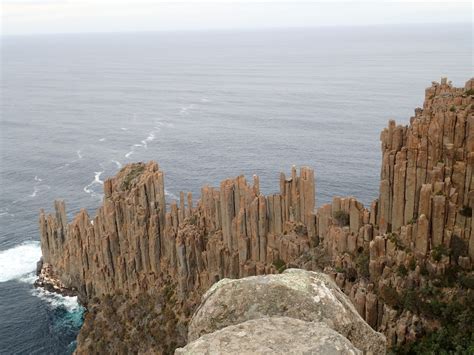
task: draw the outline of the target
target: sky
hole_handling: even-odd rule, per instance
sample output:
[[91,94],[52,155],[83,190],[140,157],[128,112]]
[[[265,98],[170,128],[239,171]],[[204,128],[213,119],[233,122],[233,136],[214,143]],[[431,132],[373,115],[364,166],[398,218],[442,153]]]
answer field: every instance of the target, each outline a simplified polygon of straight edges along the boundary
[[387,24],[456,23],[472,23],[472,2],[460,0],[419,1],[411,0],[373,0],[367,1],[349,0],[206,0],[81,0],[1,0],[1,30],[3,35],[11,35],[59,33],[111,32],[178,30],[241,29],[333,26],[349,26]]

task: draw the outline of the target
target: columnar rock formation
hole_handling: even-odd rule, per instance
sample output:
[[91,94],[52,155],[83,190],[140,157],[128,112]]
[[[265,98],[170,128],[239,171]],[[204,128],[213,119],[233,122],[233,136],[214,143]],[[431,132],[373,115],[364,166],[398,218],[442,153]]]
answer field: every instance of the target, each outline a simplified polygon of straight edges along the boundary
[[[337,273],[332,273],[339,285],[350,295],[359,311],[371,325],[389,335],[389,343],[393,345],[415,337],[414,330],[422,320],[411,313],[402,317],[388,305],[388,290],[394,290],[401,294],[411,289],[425,287],[429,282],[420,274],[442,275],[454,265],[470,272],[474,258],[474,239],[472,211],[474,204],[474,109],[472,104],[474,79],[469,80],[464,88],[455,88],[444,79],[439,83],[434,82],[426,91],[423,109],[417,108],[409,126],[396,125],[392,120],[382,133],[381,138],[383,155],[379,199],[373,202],[369,210],[352,198],[334,198],[332,204],[322,206],[317,213],[317,229]],[[394,318],[401,319],[401,324],[397,324]]]
[[[442,275],[454,264],[470,272],[474,258],[474,240],[472,210],[474,203],[474,111],[473,107],[474,79],[469,80],[464,88],[455,88],[444,79],[426,90],[424,107],[416,109],[409,126],[396,125],[392,120],[381,135],[383,155],[379,198],[367,209],[353,197],[335,197],[332,203],[315,210],[315,186],[313,169],[302,167],[300,173],[293,167],[290,176],[280,175],[280,193],[266,196],[260,193],[258,176],[251,185],[241,176],[223,181],[219,188],[203,187],[200,200],[194,201],[191,194],[180,193],[180,202],[173,201],[168,207],[164,192],[164,174],[155,162],[126,165],[117,175],[104,183],[104,201],[93,220],[84,209],[67,223],[64,201],[55,202],[56,215],[40,214],[41,242],[45,267],[52,269],[63,285],[77,289],[84,303],[100,303],[101,299],[118,293],[136,298],[146,293],[147,297],[161,296],[168,285],[173,291],[174,313],[178,323],[184,326],[203,292],[221,278],[235,278],[279,272],[286,265],[294,265],[309,269],[324,269],[351,298],[357,310],[371,326],[384,332],[390,344],[402,343],[417,336],[418,325],[430,326],[411,312],[396,312],[388,294],[393,291],[402,292],[411,287],[422,287],[427,281],[423,274]],[[95,322],[91,315],[85,322]],[[452,253],[442,253],[449,248]]]
[[275,272],[274,262],[290,262],[309,249],[310,240],[315,234],[315,195],[313,170],[303,167],[298,177],[295,167],[289,180],[282,173],[279,194],[265,196],[260,193],[258,177],[254,177],[253,185],[249,185],[243,176],[223,181],[219,190],[209,187],[203,187],[201,199],[194,208],[192,198],[188,193],[186,204],[183,192],[179,203],[173,202],[167,212],[164,191],[164,175],[155,162],[128,165],[115,177],[104,182],[104,201],[93,220],[84,209],[67,225],[64,201],[55,201],[56,214],[47,216],[42,211],[40,217],[41,241],[44,263],[52,265],[60,278],[66,285],[77,288],[83,300],[114,293],[118,289],[122,292],[133,295],[143,292],[154,292],[156,284],[164,274],[170,275],[174,280],[178,280],[178,292],[185,298],[187,293],[199,288],[204,290],[223,277],[235,278],[252,275]]

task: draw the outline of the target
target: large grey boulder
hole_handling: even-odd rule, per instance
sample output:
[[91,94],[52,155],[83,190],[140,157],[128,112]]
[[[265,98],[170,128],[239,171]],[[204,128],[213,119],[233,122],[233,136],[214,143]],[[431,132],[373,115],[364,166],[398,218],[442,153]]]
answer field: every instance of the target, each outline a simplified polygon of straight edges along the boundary
[[235,325],[250,320],[277,316],[293,318],[309,322],[322,322],[350,340],[358,349],[376,354],[384,354],[386,350],[386,340],[384,335],[373,330],[360,316],[348,298],[326,274],[306,271],[298,269],[288,269],[283,274],[248,277],[241,279],[224,279],[213,285],[203,296],[201,304],[193,316],[189,325],[188,336],[188,341],[194,341],[204,334],[208,334],[231,325]]
[[177,348],[174,355],[215,354],[290,354],[351,355],[362,354],[362,352],[353,346],[350,341],[323,323],[301,321],[295,318],[281,317],[272,317],[251,320],[235,325],[229,326],[209,334],[204,335],[182,348]]

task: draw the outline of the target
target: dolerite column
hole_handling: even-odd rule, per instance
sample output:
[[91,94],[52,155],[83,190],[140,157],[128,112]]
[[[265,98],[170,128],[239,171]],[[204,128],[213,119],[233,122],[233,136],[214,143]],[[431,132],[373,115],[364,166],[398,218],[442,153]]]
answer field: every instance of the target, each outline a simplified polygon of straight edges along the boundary
[[407,167],[405,189],[405,201],[404,220],[404,224],[410,223],[413,219],[415,215],[415,209],[416,187],[416,160],[417,150],[409,148],[407,152]]
[[193,212],[193,206],[192,193],[190,192],[188,192],[187,197],[187,207],[185,217],[187,218],[191,216]]
[[379,223],[378,221],[380,232],[382,234],[387,232],[389,228],[388,228],[390,220],[389,212],[390,208],[390,186],[389,181],[387,179],[380,181],[380,186],[379,191],[380,191],[378,208],[379,210],[377,214],[379,217]]
[[308,232],[310,238],[314,237],[315,232],[314,227],[315,200],[315,185],[314,172],[312,168],[306,167],[302,167],[300,170],[300,192],[301,198],[300,205],[301,203],[302,222],[307,226]]
[[392,231],[398,231],[403,224],[404,217],[405,197],[405,189],[406,167],[407,162],[406,159],[406,147],[404,149],[398,152],[396,156],[396,162],[394,168],[393,195],[392,218]]
[[273,199],[274,205],[274,214],[273,218],[274,232],[276,235],[281,234],[283,231],[283,216],[284,214],[282,204],[284,200],[281,195],[277,194],[276,194]]
[[251,203],[249,208],[250,236],[251,258],[254,262],[259,261],[260,253],[259,227],[259,200],[256,196]]
[[430,184],[424,184],[421,188],[420,195],[418,211],[418,215],[420,216],[423,214],[429,221],[431,218],[431,199],[432,185]]
[[441,195],[433,196],[433,205],[432,228],[432,240],[433,244],[432,247],[440,246],[443,242],[443,238],[445,221],[445,212],[446,208],[445,206],[446,200],[445,196]]
[[429,221],[423,213],[418,219],[416,230],[415,244],[416,250],[420,255],[425,256],[428,250],[429,244]]
[[259,207],[258,220],[258,224],[259,246],[259,261],[264,262],[266,261],[267,243],[267,229],[268,231],[267,222],[267,210],[266,199],[264,195],[259,195],[258,200]]
[[233,181],[229,179],[221,182],[220,193],[220,206],[221,212],[222,226],[223,240],[225,245],[230,252],[232,249],[232,220],[234,217],[234,202]]
[[183,191],[180,191],[180,196],[179,203],[180,201],[178,217],[179,221],[179,224],[183,224],[184,223],[185,215],[185,195]]

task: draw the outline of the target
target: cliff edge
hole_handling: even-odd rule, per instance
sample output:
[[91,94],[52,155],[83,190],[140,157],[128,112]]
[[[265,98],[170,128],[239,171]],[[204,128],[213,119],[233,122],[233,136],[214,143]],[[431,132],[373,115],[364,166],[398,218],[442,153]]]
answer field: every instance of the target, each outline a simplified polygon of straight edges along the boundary
[[367,209],[353,197],[335,197],[332,203],[315,210],[315,183],[313,169],[302,167],[299,172],[293,167],[289,176],[280,175],[279,193],[266,196],[260,192],[258,176],[250,183],[242,176],[222,181],[219,188],[203,187],[199,201],[194,201],[190,193],[180,193],[180,200],[167,205],[164,192],[164,174],[155,162],[126,165],[116,176],[105,181],[103,204],[92,219],[84,209],[68,224],[64,201],[55,201],[56,213],[48,215],[42,210],[39,220],[43,258],[43,274],[39,282],[44,284],[48,276],[63,288],[76,291],[88,309],[78,340],[77,353],[100,352],[142,352],[169,353],[186,344],[188,322],[205,291],[219,279],[278,273],[290,266],[313,270],[324,270],[351,299],[357,311],[368,324],[386,335],[389,346],[401,351],[410,349],[414,340],[431,339],[427,347],[438,340],[429,338],[449,320],[463,322],[463,329],[472,330],[472,318],[445,318],[452,304],[460,304],[459,313],[472,303],[474,243],[472,209],[474,202],[474,107],[474,79],[469,80],[463,88],[455,88],[445,78],[426,89],[424,107],[417,108],[407,127],[391,121],[381,134],[382,162],[379,198]]

